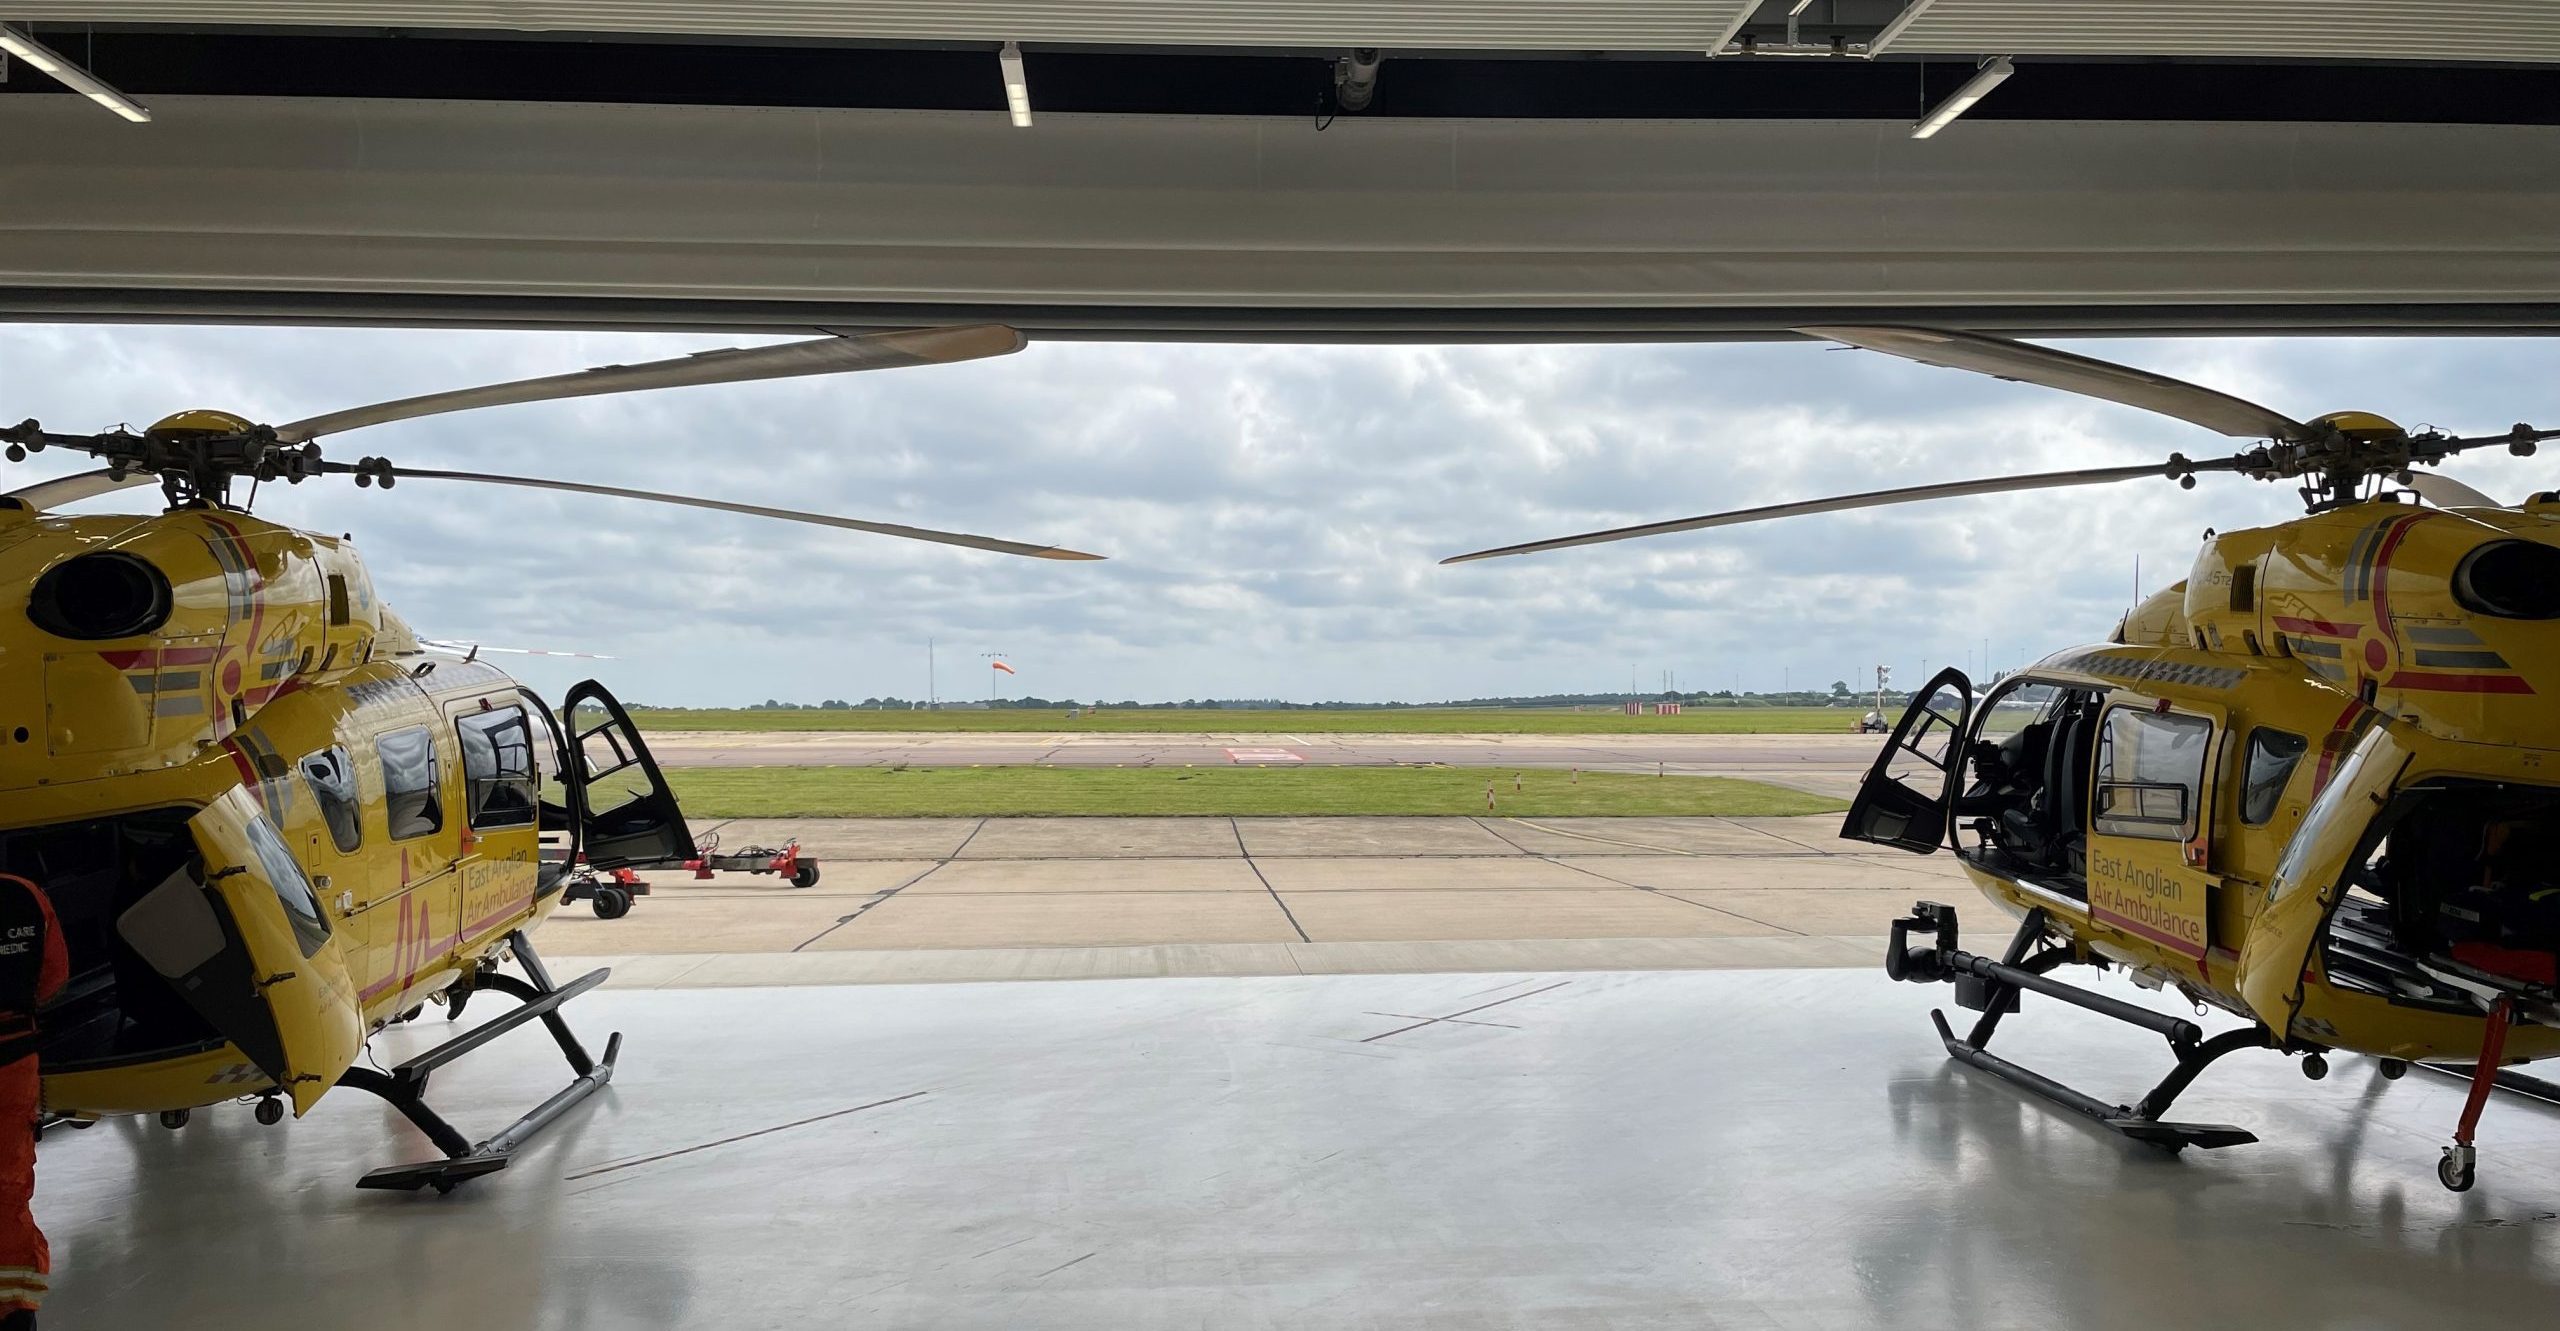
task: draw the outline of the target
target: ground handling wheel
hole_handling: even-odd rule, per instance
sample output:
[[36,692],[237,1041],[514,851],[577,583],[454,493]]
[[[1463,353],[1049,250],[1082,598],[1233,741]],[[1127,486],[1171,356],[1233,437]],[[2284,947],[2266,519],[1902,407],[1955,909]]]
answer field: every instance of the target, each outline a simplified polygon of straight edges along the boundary
[[276,1096],[270,1095],[260,1099],[254,1110],[254,1116],[259,1125],[272,1126],[283,1119],[285,1110],[283,1101]]
[[814,861],[800,860],[797,865],[790,881],[794,888],[807,888],[815,885],[820,879],[820,869]]
[[2469,1191],[2476,1181],[2476,1155],[2473,1147],[2465,1145],[2445,1147],[2437,1169],[2439,1180],[2448,1190],[2459,1193]]
[[185,1128],[191,1119],[191,1109],[162,1110],[157,1116],[159,1124],[165,1129],[174,1130]]
[[593,911],[598,918],[609,920],[620,918],[628,914],[633,904],[633,896],[626,890],[616,886],[600,885],[593,891]]
[[2386,1081],[2397,1081],[2406,1075],[2410,1067],[2409,1061],[2393,1058],[2384,1058],[2379,1060],[2378,1071]]

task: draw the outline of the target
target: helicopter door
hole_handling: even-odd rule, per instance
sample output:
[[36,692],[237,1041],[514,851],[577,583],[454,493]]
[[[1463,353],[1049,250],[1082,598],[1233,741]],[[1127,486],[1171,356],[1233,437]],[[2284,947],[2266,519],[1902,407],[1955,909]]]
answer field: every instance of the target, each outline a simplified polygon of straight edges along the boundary
[[2361,853],[2370,851],[2376,824],[2412,759],[2386,721],[2368,712],[2356,726],[2340,728],[2321,751],[2318,793],[2278,860],[2262,906],[2251,921],[2239,950],[2238,985],[2242,997],[2271,1029],[2287,1034],[2313,972],[2317,944],[2334,908],[2350,886]]
[[603,870],[634,862],[686,860],[697,853],[686,821],[660,770],[621,705],[599,682],[589,680],[572,687],[564,697],[562,713],[571,737],[572,770],[564,774],[579,823],[581,849],[591,866]]
[[360,1002],[326,912],[292,852],[246,790],[234,787],[189,822],[203,864],[177,872],[118,917],[118,932],[190,1005],[290,1096],[298,1114],[306,1110],[360,1054],[366,1037]]
[[1951,813],[1963,767],[1960,741],[1972,700],[1969,678],[1961,671],[1950,667],[1936,675],[1917,693],[1864,780],[1843,822],[1842,838],[1895,846],[1920,854],[1932,853],[1950,840]]
[[2218,881],[2210,871],[2216,745],[2224,729],[2219,710],[2119,692],[2100,720],[2092,780],[2086,880],[2091,918],[2200,963],[2210,947],[2210,910]]

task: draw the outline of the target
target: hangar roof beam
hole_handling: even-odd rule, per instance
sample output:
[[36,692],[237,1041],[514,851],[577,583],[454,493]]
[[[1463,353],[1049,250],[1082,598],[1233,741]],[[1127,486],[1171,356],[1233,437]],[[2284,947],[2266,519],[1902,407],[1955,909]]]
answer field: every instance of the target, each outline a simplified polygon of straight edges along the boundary
[[151,112],[141,104],[16,27],[0,22],[0,49],[130,122],[145,123],[152,119]]

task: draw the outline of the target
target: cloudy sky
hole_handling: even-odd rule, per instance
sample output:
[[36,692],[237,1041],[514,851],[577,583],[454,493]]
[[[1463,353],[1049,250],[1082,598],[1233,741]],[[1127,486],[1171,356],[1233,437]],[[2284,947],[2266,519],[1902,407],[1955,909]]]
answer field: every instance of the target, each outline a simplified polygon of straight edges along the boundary
[[[1810,344],[1401,348],[1038,343],[1018,356],[971,364],[513,407],[381,427],[332,442],[332,456],[591,480],[1074,546],[1113,556],[1104,564],[1037,561],[623,501],[414,481],[389,494],[320,482],[261,498],[262,516],[356,535],[383,593],[426,634],[618,656],[591,666],[629,700],[691,705],[923,695],[932,638],[944,697],[985,696],[988,650],[1017,667],[1007,689],[1054,698],[1430,699],[1658,686],[1669,669],[1684,689],[1805,687],[1988,658],[1998,668],[2104,635],[2129,600],[2138,553],[2147,589],[2181,576],[2202,532],[2278,521],[2299,509],[2288,488],[2210,476],[2188,495],[2164,481],[1847,513],[1443,569],[1437,558],[1487,545],[1825,494],[1996,474],[2210,455],[2222,440],[2184,426],[2049,391]],[[735,337],[383,330],[0,326],[0,415],[81,431],[207,405],[274,422],[372,400],[754,341]],[[2301,417],[2351,407],[2467,432],[2560,421],[2560,341],[2229,339],[2063,344],[2236,392]],[[2552,465],[2497,456],[2463,461],[2454,473],[2504,499],[2560,484]],[[11,487],[78,467],[50,454],[12,470]],[[533,664],[524,677],[553,693],[581,672]]]

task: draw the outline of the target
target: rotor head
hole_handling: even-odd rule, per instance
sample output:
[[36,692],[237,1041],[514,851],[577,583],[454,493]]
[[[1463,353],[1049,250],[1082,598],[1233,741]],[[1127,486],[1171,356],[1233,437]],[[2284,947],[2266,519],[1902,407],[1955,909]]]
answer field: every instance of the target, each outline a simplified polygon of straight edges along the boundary
[[244,434],[255,428],[254,423],[246,418],[216,409],[194,408],[171,414],[154,423],[144,432],[146,437],[167,438],[186,436]]

